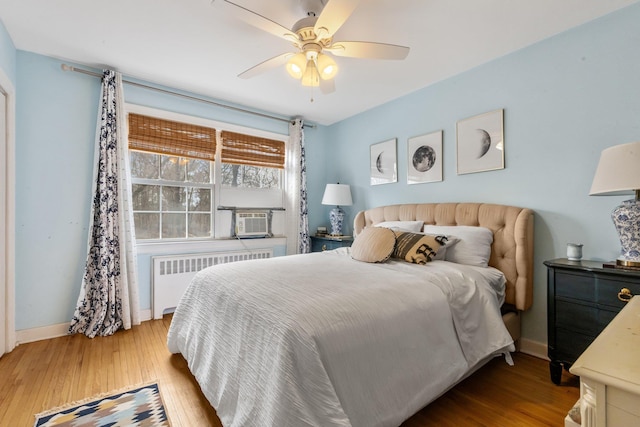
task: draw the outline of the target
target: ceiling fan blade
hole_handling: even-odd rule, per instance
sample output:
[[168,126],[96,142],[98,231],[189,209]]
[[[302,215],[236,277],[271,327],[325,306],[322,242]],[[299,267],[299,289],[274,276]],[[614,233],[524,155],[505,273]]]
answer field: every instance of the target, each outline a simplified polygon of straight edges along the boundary
[[328,79],[326,80],[320,79],[320,85],[319,83],[320,91],[324,94],[329,94],[334,92],[335,90],[335,80],[333,79]]
[[323,9],[318,18],[314,27],[315,34],[322,39],[332,37],[344,23],[356,8],[360,2],[360,0],[329,0]]
[[328,48],[323,49],[337,56],[371,59],[380,59],[401,60],[406,58],[410,50],[410,47],[389,44],[369,42],[344,41],[346,42],[335,42]]
[[298,36],[290,30],[270,19],[265,17],[237,4],[227,0],[223,0],[217,3],[230,14],[257,28],[281,38],[294,42],[298,41]]
[[245,79],[251,78],[257,75],[272,69],[280,66],[286,63],[289,58],[295,54],[288,52],[283,54],[279,55],[262,62],[252,67],[238,75],[238,77]]

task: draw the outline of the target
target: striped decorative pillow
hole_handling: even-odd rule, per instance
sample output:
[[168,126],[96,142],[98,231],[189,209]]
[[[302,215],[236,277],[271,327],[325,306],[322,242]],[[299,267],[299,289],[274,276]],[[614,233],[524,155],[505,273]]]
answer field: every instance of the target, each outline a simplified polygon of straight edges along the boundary
[[448,238],[443,235],[433,235],[396,231],[396,245],[392,257],[404,260],[411,263],[424,264],[433,260],[436,256],[439,250],[444,249]]

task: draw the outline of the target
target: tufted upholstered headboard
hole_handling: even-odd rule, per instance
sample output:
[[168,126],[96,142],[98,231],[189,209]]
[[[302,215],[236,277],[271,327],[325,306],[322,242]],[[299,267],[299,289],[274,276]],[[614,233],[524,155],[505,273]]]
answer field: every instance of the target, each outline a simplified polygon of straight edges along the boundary
[[384,206],[358,212],[354,220],[354,236],[358,234],[363,228],[383,221],[410,220],[422,220],[425,224],[453,226],[460,225],[485,227],[492,230],[494,237],[489,265],[503,271],[507,281],[505,303],[513,305],[519,310],[527,310],[533,302],[533,211],[529,209],[503,205],[476,203],[425,203],[423,204],[404,204]]

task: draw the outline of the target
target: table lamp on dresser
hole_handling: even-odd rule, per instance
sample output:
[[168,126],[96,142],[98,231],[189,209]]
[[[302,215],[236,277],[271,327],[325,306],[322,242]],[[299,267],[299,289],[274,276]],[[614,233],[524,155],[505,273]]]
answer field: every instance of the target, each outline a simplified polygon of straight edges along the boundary
[[640,141],[613,146],[602,151],[601,155],[591,188],[590,195],[619,195],[635,194],[635,199],[626,200],[612,211],[612,219],[619,235],[621,246],[621,251],[616,263],[619,267],[629,267],[640,268]]
[[352,200],[350,188],[350,185],[336,183],[338,184],[327,184],[325,190],[322,201],[322,205],[333,205],[337,206],[330,211],[331,235],[340,236],[342,235],[342,226],[344,218],[344,212],[339,206],[352,206]]

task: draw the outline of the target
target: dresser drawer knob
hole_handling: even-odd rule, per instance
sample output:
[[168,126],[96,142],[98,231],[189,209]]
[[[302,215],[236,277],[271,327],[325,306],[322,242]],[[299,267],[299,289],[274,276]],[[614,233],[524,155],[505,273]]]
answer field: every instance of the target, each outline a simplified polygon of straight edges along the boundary
[[618,299],[623,302],[629,302],[634,295],[632,293],[628,288],[622,288],[618,294]]

